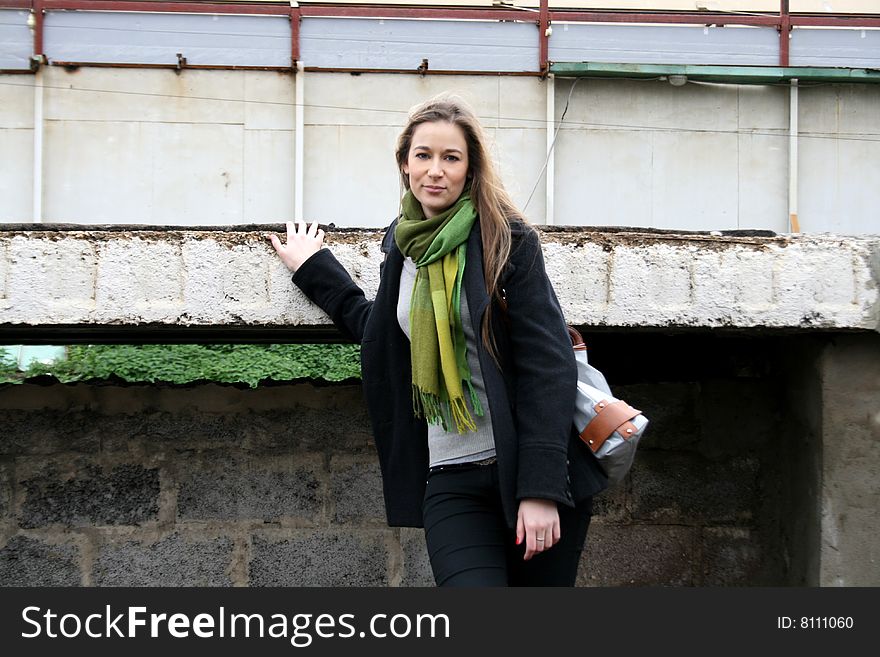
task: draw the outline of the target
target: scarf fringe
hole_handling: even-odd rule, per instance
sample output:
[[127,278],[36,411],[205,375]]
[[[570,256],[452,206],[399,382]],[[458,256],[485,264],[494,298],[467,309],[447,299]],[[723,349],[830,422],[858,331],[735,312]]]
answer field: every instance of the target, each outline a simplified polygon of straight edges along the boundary
[[470,379],[465,379],[469,392],[472,405],[477,416],[484,417],[484,412],[482,406],[475,390]]
[[[462,435],[468,431],[474,432],[478,429],[468,409],[464,398],[459,398],[448,401],[441,401],[437,395],[419,390],[416,386],[412,386],[413,408],[415,417],[424,417],[429,424],[440,425],[445,431],[449,431],[449,416],[454,421],[457,432]],[[482,417],[483,412],[475,393],[471,387],[472,400],[476,400],[475,411]]]
[[451,401],[451,409],[458,433],[462,434],[468,431],[476,431],[477,427],[467,408],[464,398],[456,398]]

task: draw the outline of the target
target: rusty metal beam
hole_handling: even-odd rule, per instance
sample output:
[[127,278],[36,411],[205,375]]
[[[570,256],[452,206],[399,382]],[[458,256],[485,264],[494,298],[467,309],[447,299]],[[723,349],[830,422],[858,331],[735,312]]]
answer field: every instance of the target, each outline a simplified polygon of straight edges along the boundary
[[443,75],[491,76],[519,76],[540,77],[544,75],[541,71],[481,71],[459,70],[440,70],[428,69],[424,70],[410,69],[353,68],[307,66],[302,69],[306,72],[341,73],[347,73],[355,75],[372,73],[393,74]]
[[303,5],[300,9],[304,17],[349,17],[372,18],[417,18],[488,20],[517,20],[529,22],[535,22],[535,13],[531,11],[514,9],[451,8],[431,7],[423,8],[413,7],[351,6],[327,5]]
[[796,27],[800,26],[823,27],[843,27],[858,28],[867,27],[880,28],[880,15],[866,16],[835,16],[831,15],[813,16],[804,16],[790,15],[789,20],[791,25]]
[[43,0],[45,10],[123,11],[138,12],[206,13],[228,14],[289,15],[290,7],[286,5],[232,4],[181,2],[106,0]]
[[781,0],[780,7],[780,23],[778,27],[780,42],[779,55],[780,67],[788,67],[790,59],[789,55],[790,51],[790,35],[791,29],[789,7],[789,0]]
[[776,26],[779,22],[779,16],[775,14],[769,14],[757,16],[751,15],[741,15],[705,12],[700,13],[692,12],[659,12],[655,13],[637,12],[607,12],[584,10],[574,10],[556,11],[550,10],[550,18],[551,22],[587,22],[610,23],[670,23],[674,24],[739,25]]
[[301,18],[301,8],[290,8],[291,38],[291,66],[295,68],[300,58],[300,40]]
[[[33,10],[35,19],[34,38],[34,55],[38,56],[42,58],[44,53],[43,50],[44,38],[44,20],[45,16],[44,7],[44,0],[33,0]],[[32,61],[32,67],[37,66]]]
[[549,0],[540,0],[540,7],[538,27],[539,31],[539,69],[542,74],[547,74],[549,67],[549,27],[550,23],[549,14]]
[[160,69],[180,70],[191,69],[218,70],[254,70],[288,72],[292,71],[291,67],[281,66],[257,66],[235,65],[187,64],[133,63],[92,62],[58,61],[54,59],[51,64],[58,67],[73,68],[91,67],[100,68],[117,68]]

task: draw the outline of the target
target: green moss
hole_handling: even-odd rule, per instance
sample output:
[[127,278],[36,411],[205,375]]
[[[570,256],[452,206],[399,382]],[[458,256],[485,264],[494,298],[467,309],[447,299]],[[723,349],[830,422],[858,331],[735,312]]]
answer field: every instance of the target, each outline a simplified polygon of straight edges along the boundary
[[115,376],[129,382],[153,382],[160,381],[180,384],[200,380],[233,383],[245,383],[254,388],[263,379],[284,381],[303,378],[337,381],[360,377],[359,347],[355,345],[319,344],[231,344],[203,345],[186,344],[182,345],[74,345],[68,347],[68,358],[50,364],[32,363],[24,373],[17,370],[13,361],[0,353],[0,382],[18,382],[26,378],[42,374],[51,374],[64,383]]

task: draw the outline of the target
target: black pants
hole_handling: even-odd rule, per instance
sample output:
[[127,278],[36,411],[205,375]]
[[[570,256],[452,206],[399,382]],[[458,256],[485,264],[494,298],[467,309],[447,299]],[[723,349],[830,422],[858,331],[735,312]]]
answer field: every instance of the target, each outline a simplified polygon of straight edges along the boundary
[[498,482],[497,464],[487,465],[466,464],[429,472],[423,507],[423,516],[427,548],[437,586],[573,586],[592,513],[592,497],[573,508],[558,504],[562,540],[549,549],[524,562],[525,542],[517,546],[515,529],[508,528],[504,518]]

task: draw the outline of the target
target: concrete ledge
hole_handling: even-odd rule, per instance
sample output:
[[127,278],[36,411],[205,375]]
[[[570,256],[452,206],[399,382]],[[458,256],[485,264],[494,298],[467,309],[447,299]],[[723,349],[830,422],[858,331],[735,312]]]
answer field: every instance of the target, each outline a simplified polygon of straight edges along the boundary
[[[758,328],[824,330],[880,330],[880,236],[800,235],[765,236],[737,230],[727,234],[570,227],[542,230],[547,268],[569,323],[583,326],[689,328]],[[328,327],[330,319],[299,292],[265,236],[280,225],[182,229],[151,226],[97,226],[88,231],[77,225],[7,225],[0,232],[0,328],[4,330],[31,327],[125,328],[144,324],[185,327]],[[379,279],[381,231],[326,228],[328,245],[369,297],[374,295]]]

